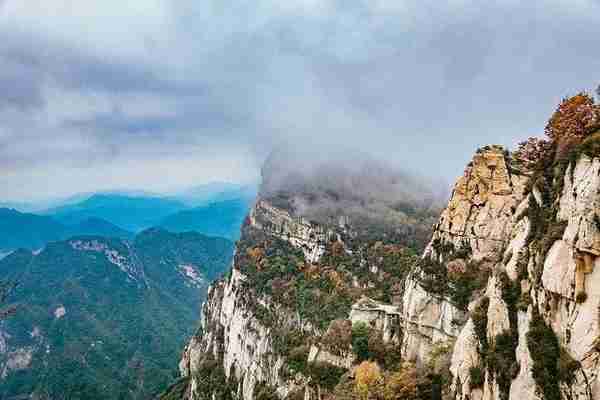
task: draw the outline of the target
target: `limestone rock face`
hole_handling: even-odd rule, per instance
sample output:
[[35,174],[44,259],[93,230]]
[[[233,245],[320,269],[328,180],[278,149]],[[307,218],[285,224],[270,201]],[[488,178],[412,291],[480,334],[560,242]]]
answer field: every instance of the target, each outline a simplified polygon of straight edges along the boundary
[[415,279],[407,279],[403,303],[402,328],[403,332],[402,351],[405,360],[413,361],[422,366],[428,361],[429,355],[435,343],[453,341],[460,333],[460,325],[456,323],[465,320],[465,314],[444,298],[429,294]]
[[306,260],[310,262],[316,262],[324,254],[327,234],[332,234],[325,231],[321,226],[314,224],[302,217],[294,217],[284,210],[275,207],[263,200],[259,200],[255,206],[251,211],[249,217],[250,223],[255,227],[266,231],[273,235],[289,242],[294,246],[302,249]]
[[[454,343],[450,371],[452,378],[449,396],[455,399],[544,399],[544,388],[533,378],[534,361],[544,349],[530,350],[528,337],[536,324],[545,324],[554,334],[559,344],[560,354],[555,354],[556,359],[570,360],[571,380],[555,377],[552,382],[563,399],[600,399],[600,312],[600,217],[600,159],[581,154],[549,188],[533,184],[528,195],[523,192],[529,176],[511,172],[510,160],[499,147],[491,147],[477,153],[457,183],[448,205],[434,229],[432,240],[422,256],[448,266],[448,271],[457,269],[457,261],[449,258],[444,248],[469,248],[467,259],[459,259],[461,268],[473,261],[489,263],[492,272],[485,289],[476,295],[486,298],[484,314],[479,313],[477,322],[485,328],[483,339],[475,329],[475,303],[470,303],[468,314],[463,314],[444,296],[426,291],[419,282],[417,270],[407,280],[403,303],[403,357],[425,363],[434,343]],[[491,348],[501,335],[513,338],[511,374],[502,386],[495,372],[487,365],[484,357],[482,339]],[[471,384],[471,369],[480,369],[483,383]],[[556,210],[554,218],[540,212],[533,212],[532,207],[545,211]],[[551,204],[546,203],[549,195],[543,191],[555,190],[549,197],[555,199]],[[515,290],[520,297],[508,302]]]
[[[295,386],[293,381],[285,380],[280,377],[279,371],[283,365],[284,359],[273,351],[273,339],[268,328],[261,324],[247,303],[243,283],[246,277],[234,267],[229,279],[218,283],[210,288],[207,300],[203,307],[203,316],[201,323],[203,337],[193,337],[185,348],[180,365],[181,376],[190,378],[189,390],[191,399],[203,390],[202,383],[196,379],[197,372],[209,355],[218,360],[222,356],[222,366],[228,380],[233,374],[239,386],[238,391],[245,400],[252,399],[255,386],[259,383],[265,383],[277,388],[278,393],[282,398]],[[310,332],[312,327],[301,322],[292,315],[281,314],[283,323],[293,325]],[[272,307],[266,300],[263,306]]]
[[[528,177],[509,173],[509,161],[503,148],[498,146],[492,146],[478,152],[457,182],[448,205],[441,214],[439,221],[434,227],[431,241],[425,250],[423,257],[444,262],[443,256],[436,248],[436,243],[443,243],[458,249],[467,246],[470,250],[469,261],[494,261],[502,258],[502,250],[514,239],[512,229],[516,221],[515,213],[523,197],[523,190]],[[406,357],[420,364],[426,361],[434,343],[457,339],[466,320],[466,315],[446,298],[426,292],[418,281],[418,271],[407,279],[403,301],[403,313],[404,327],[403,351]],[[524,240],[525,232],[519,235],[520,240]],[[449,261],[451,268],[456,261]]]
[[397,306],[381,303],[365,297],[356,302],[352,307],[349,317],[352,323],[363,322],[381,331],[382,333],[382,338],[384,342],[399,342],[400,338],[400,324],[401,312]]
[[[496,256],[510,238],[515,210],[523,196],[523,190],[528,177],[510,173],[507,159],[504,149],[498,146],[492,146],[486,149],[478,151],[462,176],[457,180],[451,198],[438,223],[434,228],[433,240],[440,239],[459,246],[468,241],[473,253],[472,257],[477,260],[491,255]],[[433,251],[430,245],[426,255]]]

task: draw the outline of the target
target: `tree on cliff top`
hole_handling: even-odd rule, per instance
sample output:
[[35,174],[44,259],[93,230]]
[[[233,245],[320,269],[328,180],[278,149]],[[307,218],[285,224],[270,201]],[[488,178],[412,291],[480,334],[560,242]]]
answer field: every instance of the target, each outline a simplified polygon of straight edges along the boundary
[[557,149],[557,155],[564,155],[574,145],[582,141],[582,139],[600,128],[600,106],[596,105],[593,98],[586,93],[582,92],[574,96],[563,99],[548,122],[545,129],[545,133],[552,142],[556,143]]
[[556,159],[563,157],[575,146],[592,133],[600,129],[600,105],[595,104],[593,97],[584,92],[564,98],[558,106],[545,127],[545,133],[548,139],[532,138],[520,143],[514,155],[528,167],[533,167],[537,162],[553,153]]

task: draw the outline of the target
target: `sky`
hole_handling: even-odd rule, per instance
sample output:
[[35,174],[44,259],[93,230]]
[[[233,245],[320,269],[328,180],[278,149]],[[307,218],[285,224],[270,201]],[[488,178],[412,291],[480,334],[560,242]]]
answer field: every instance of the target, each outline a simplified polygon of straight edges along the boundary
[[600,2],[596,0],[543,1],[317,0],[100,0],[0,0],[0,200],[29,200],[89,191],[130,188],[165,192],[212,181],[257,182],[261,163],[271,150],[282,143],[308,147],[343,146],[356,148],[395,164],[448,183],[455,181],[478,146],[495,143],[512,146],[529,136],[542,134],[545,123],[561,98],[584,90],[593,91],[600,82]]

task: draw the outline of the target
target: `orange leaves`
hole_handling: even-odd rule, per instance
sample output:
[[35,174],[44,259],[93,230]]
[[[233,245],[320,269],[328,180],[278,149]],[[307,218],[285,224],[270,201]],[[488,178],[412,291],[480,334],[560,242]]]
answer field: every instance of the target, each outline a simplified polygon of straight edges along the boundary
[[379,386],[383,383],[383,377],[380,369],[376,362],[364,361],[355,368],[355,390],[362,400],[367,400],[380,390]]
[[264,255],[264,250],[260,247],[252,247],[247,250],[247,254],[254,262],[258,263],[263,259]]
[[575,144],[579,142],[587,135],[600,128],[600,107],[594,104],[594,99],[589,95],[585,93],[580,93],[562,101],[546,125],[545,132],[550,139],[557,144],[557,151],[558,155],[563,155]]

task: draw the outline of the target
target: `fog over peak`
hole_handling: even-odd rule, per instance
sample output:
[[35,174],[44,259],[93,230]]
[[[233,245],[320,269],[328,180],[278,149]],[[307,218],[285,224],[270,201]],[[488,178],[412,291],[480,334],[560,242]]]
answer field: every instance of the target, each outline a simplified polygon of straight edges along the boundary
[[369,0],[346,2],[337,0],[241,1],[143,0],[90,2],[55,1],[45,6],[34,0],[0,0],[0,83],[4,91],[0,101],[0,200],[23,200],[99,190],[138,188],[163,192],[211,181],[257,182],[262,161],[279,142],[333,144],[362,150],[380,160],[433,177],[442,177],[448,188],[477,147],[493,142],[511,146],[528,136],[542,133],[545,122],[562,96],[592,89],[599,83],[600,60],[595,51],[600,33],[600,4],[595,0],[567,1],[550,0],[485,2],[469,1],[452,2]]
[[267,158],[262,168],[262,183],[260,187],[260,197],[268,200],[281,207],[289,209],[295,214],[319,221],[334,221],[341,215],[363,219],[376,220],[393,224],[402,222],[419,210],[426,212],[440,208],[445,201],[447,193],[440,190],[431,179],[423,177],[394,165],[374,158],[367,153],[342,147],[337,148],[298,146],[292,148],[287,146],[277,148]]

